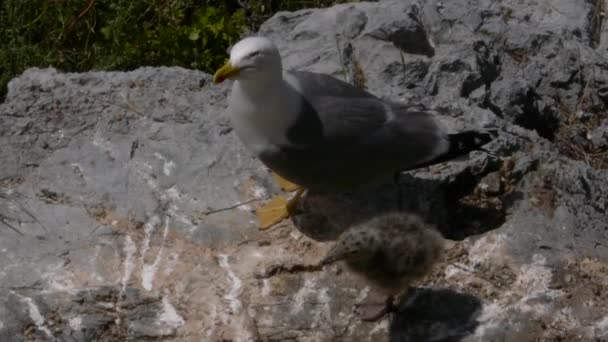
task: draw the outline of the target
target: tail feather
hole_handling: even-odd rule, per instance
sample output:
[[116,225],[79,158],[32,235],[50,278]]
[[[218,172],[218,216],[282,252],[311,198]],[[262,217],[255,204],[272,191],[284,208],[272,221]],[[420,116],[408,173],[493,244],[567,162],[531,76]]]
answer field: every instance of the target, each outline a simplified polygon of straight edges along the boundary
[[473,151],[484,151],[491,154],[491,153],[484,149],[482,146],[494,140],[498,135],[498,131],[494,130],[478,131],[471,130],[448,135],[449,141],[449,150],[431,161],[424,166],[426,166],[443,162],[465,155]]

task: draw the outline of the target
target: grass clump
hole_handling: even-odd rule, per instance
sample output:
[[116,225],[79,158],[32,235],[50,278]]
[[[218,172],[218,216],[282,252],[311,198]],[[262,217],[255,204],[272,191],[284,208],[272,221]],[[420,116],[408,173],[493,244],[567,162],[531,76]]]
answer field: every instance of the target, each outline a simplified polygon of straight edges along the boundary
[[155,66],[164,65],[175,65],[208,71],[218,66],[225,59],[226,48],[238,39],[247,23],[244,12],[236,2],[224,1],[149,0],[3,0],[0,4],[0,99],[5,96],[7,82],[27,68],[34,66],[44,67],[53,66],[64,71],[109,70],[128,70],[143,65]]
[[250,25],[251,29],[256,30],[267,19],[277,12],[282,11],[294,11],[307,8],[323,8],[332,6],[338,4],[352,2],[356,2],[359,0],[245,0],[241,2],[245,10],[247,18]]
[[0,102],[5,98],[7,81],[30,67],[45,67],[52,66],[65,71],[79,72],[90,70],[128,70],[143,66],[179,66],[211,72],[224,61],[228,47],[237,41],[246,30],[255,31],[263,21],[278,11],[317,7],[327,7],[347,0],[224,0],[1,0],[0,5]]

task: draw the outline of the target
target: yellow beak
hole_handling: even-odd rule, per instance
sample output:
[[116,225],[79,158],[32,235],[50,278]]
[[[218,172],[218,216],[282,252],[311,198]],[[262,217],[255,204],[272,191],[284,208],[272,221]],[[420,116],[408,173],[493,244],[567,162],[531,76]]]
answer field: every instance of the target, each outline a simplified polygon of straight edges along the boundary
[[232,77],[237,74],[238,74],[239,70],[239,68],[237,67],[233,67],[230,63],[229,61],[216,71],[213,78],[213,82],[216,83],[220,83],[224,81],[224,80]]

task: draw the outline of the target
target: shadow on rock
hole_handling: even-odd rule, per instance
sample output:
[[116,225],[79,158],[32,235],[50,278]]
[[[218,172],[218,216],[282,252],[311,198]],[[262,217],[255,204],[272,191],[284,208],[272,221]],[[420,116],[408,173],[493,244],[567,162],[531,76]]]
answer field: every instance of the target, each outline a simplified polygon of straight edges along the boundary
[[505,206],[502,200],[505,194],[500,193],[489,199],[485,194],[480,194],[479,183],[487,175],[498,170],[498,163],[490,162],[477,169],[467,167],[456,175],[444,178],[420,177],[405,172],[397,185],[393,183],[380,185],[348,194],[312,192],[308,192],[299,203],[297,213],[291,217],[295,227],[306,236],[319,241],[335,240],[344,231],[354,225],[387,212],[400,211],[418,214],[427,222],[436,225],[446,238],[459,240],[500,227],[505,221]]
[[425,341],[458,341],[474,332],[478,324],[477,319],[481,309],[481,301],[472,295],[460,293],[447,289],[437,289],[419,288],[412,291],[410,295],[399,304],[400,312],[392,316],[389,327],[389,341],[394,342]]
[[291,217],[295,227],[306,236],[319,241],[335,240],[344,231],[354,225],[386,212],[398,210],[397,192],[398,187],[387,184],[354,193],[308,192],[304,198],[300,201],[297,214]]

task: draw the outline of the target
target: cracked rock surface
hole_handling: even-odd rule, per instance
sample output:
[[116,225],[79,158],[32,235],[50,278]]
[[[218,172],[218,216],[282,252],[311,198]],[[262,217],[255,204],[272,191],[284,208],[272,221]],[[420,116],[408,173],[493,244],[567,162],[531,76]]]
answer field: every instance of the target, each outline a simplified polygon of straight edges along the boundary
[[[223,114],[230,85],[212,86],[209,74],[178,68],[142,68],[129,72],[62,73],[52,69],[30,69],[10,83],[6,102],[0,105],[0,253],[0,341],[529,341],[608,340],[608,170],[608,35],[603,1],[408,1],[398,0],[338,5],[328,9],[278,13],[263,25],[260,32],[277,42],[287,67],[333,74],[384,98],[423,105],[439,112],[450,129],[498,127],[501,136],[487,147],[494,155],[476,152],[468,158],[403,174],[399,187],[387,184],[360,194],[311,194],[302,201],[297,216],[267,231],[259,232],[253,209],[280,190],[264,166],[244,150]],[[376,323],[359,322],[352,305],[376,298],[379,294],[339,267],[314,267],[339,233],[350,225],[382,212],[396,209],[418,213],[452,240],[443,262],[421,281],[392,317]],[[402,206],[397,209],[397,191],[403,194]]]

